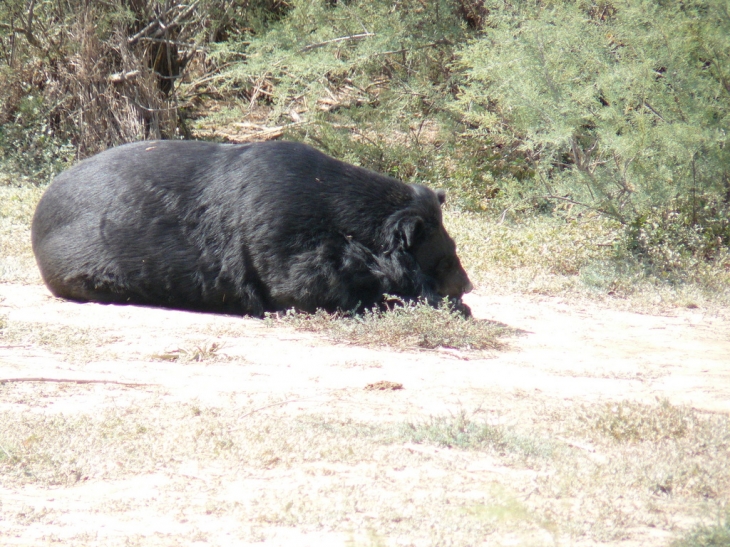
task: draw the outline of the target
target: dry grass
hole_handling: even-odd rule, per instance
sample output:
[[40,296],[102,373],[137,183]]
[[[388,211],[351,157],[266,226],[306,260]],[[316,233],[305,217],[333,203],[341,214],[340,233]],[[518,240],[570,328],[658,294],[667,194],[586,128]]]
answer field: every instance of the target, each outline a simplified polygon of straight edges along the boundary
[[402,426],[401,433],[403,438],[416,443],[430,443],[449,448],[476,450],[485,450],[497,453],[503,456],[508,453],[526,457],[552,458],[559,446],[548,438],[542,438],[538,435],[521,434],[501,425],[493,425],[469,415],[463,410],[453,415],[432,417],[418,422],[408,422]]
[[586,298],[609,305],[650,312],[660,308],[682,307],[714,309],[730,305],[730,259],[726,257],[714,263],[695,264],[690,270],[672,273],[654,270],[640,263],[620,246],[621,227],[616,223],[598,216],[589,215],[570,221],[557,217],[526,217],[500,222],[477,214],[447,211],[444,218],[445,226],[458,243],[458,252],[469,275],[482,291],[501,293],[518,292]]
[[[250,408],[218,408],[193,403],[173,404],[154,398],[138,405],[73,416],[24,411],[0,412],[0,480],[4,487],[69,485],[88,480],[112,480],[163,473],[178,476],[194,461],[198,480],[208,490],[214,476],[216,485],[236,484],[257,501],[242,504],[206,492],[206,513],[274,526],[348,531],[362,515],[377,538],[403,537],[440,545],[472,545],[488,536],[521,538],[520,544],[544,545],[615,541],[648,530],[663,530],[667,540],[681,531],[685,520],[718,513],[730,482],[730,463],[727,458],[730,427],[726,416],[709,415],[662,403],[653,406],[622,402],[620,416],[615,406],[595,405],[572,411],[548,406],[528,413],[518,408],[510,416],[519,420],[511,426],[491,425],[481,415],[462,412],[415,422],[369,423],[318,415],[289,415],[275,407],[252,413]],[[715,537],[704,544],[687,538],[677,546],[720,545],[728,526],[709,523],[686,538]],[[616,438],[614,422],[618,418],[632,434]],[[647,427],[640,425],[641,417],[659,416]],[[196,481],[187,480],[188,488],[197,491]],[[44,518],[27,511],[24,518]]]
[[42,190],[32,187],[12,187],[2,186],[0,180],[0,282],[36,283],[40,281],[40,276],[37,269],[31,248],[30,233],[30,226],[35,207],[42,194]]
[[0,341],[4,344],[42,348],[53,353],[62,359],[74,362],[89,362],[98,357],[105,351],[105,347],[119,340],[119,337],[111,334],[104,328],[75,327],[66,325],[57,325],[50,323],[43,323],[20,321],[6,319],[0,322]]
[[425,303],[401,303],[389,311],[367,310],[361,315],[331,314],[321,311],[314,314],[299,313],[291,309],[283,314],[267,314],[266,325],[286,324],[299,330],[318,333],[338,342],[347,342],[369,346],[386,346],[399,349],[412,348],[430,349],[445,348],[468,350],[481,350],[498,349],[502,347],[499,337],[514,334],[513,330],[500,323],[484,320],[468,319],[452,309],[446,301],[437,309]]
[[368,346],[387,346],[400,349],[411,348],[433,349],[444,348],[475,350],[497,349],[503,346],[497,338],[513,333],[504,325],[493,321],[466,319],[446,302],[438,308],[420,303],[403,303],[388,311],[367,310],[361,315],[329,314],[321,310],[314,314],[299,313],[291,309],[283,314],[268,314],[266,320],[268,327],[280,324],[288,325],[303,331],[319,333],[338,342],[347,342]]

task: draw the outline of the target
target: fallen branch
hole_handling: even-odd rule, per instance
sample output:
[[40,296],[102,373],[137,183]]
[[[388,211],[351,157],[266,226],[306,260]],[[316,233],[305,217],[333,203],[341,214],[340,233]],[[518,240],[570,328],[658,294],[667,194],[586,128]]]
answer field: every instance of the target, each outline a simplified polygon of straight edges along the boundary
[[31,377],[29,378],[0,378],[0,385],[6,383],[29,382],[46,382],[65,383],[88,384],[103,383],[134,387],[145,386],[155,386],[160,384],[124,382],[112,380],[77,379],[48,378],[38,377]]
[[311,44],[300,49],[299,52],[304,52],[324,46],[328,44],[340,42],[345,41],[361,39],[368,37],[375,36],[375,33],[366,32],[368,33],[364,33],[355,35],[341,37],[313,44]]

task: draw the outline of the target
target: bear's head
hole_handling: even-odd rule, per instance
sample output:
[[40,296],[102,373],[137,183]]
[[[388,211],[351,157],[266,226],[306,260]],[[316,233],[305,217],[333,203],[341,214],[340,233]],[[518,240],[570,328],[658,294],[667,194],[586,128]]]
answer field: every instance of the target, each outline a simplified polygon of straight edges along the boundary
[[455,242],[447,233],[442,223],[441,206],[445,201],[445,193],[442,189],[436,192],[421,186],[413,185],[415,196],[411,206],[399,213],[395,231],[399,247],[412,255],[424,273],[435,281],[437,293],[445,297],[458,298],[474,289],[457,255]]

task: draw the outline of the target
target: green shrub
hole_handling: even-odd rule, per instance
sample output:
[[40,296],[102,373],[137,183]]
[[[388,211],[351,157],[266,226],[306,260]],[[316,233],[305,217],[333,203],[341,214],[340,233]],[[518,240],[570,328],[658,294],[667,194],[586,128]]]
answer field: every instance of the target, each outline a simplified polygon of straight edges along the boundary
[[[502,199],[508,203],[537,198],[559,203],[577,203],[615,219],[629,227],[627,243],[646,255],[649,251],[641,240],[653,221],[662,216],[688,230],[654,231],[648,238],[658,238],[674,249],[710,254],[718,247],[730,244],[730,233],[727,221],[730,196],[730,150],[726,128],[730,122],[730,13],[722,0],[701,0],[677,3],[634,0],[623,2],[525,2],[518,7],[490,1],[490,19],[483,36],[459,51],[459,64],[465,69],[465,79],[457,105],[474,126],[477,139],[486,132],[514,142],[534,170],[534,177],[521,183],[501,185]],[[665,260],[656,254],[651,260]]]

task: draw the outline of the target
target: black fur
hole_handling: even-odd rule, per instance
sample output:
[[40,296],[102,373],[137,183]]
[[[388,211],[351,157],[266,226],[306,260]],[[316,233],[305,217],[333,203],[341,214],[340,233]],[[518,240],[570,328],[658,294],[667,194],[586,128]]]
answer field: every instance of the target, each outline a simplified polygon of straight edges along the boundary
[[472,287],[456,255],[454,244],[442,226],[440,205],[445,195],[335,160],[302,143],[278,142],[230,145],[185,141],[146,141],[113,148],[84,161],[57,177],[40,201],[32,225],[32,246],[43,278],[53,295],[79,301],[149,304],[177,308],[261,316],[265,312],[293,307],[305,311],[361,310],[382,302],[385,292],[408,299],[423,298],[434,305],[447,295],[468,315],[459,298]]

